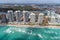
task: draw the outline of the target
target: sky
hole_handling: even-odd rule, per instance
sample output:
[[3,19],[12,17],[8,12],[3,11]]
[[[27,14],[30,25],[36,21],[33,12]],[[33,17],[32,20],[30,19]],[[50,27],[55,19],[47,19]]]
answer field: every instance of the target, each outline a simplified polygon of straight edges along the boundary
[[60,0],[0,0],[0,3],[59,3],[60,5]]

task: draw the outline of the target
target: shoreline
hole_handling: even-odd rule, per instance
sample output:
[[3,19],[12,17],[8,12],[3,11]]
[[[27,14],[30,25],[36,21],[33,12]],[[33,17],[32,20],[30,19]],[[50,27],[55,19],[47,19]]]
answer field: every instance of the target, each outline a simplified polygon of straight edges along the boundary
[[28,27],[35,28],[60,28],[60,26],[46,26],[34,25],[22,25],[16,24],[18,25],[6,24],[0,24],[0,26],[12,26],[17,27],[21,27],[30,28]]

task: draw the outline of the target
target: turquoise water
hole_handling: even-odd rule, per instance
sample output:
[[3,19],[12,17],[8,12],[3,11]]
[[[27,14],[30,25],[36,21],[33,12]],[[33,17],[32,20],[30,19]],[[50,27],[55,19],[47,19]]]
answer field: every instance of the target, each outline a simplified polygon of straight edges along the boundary
[[60,27],[59,29],[55,28],[56,29],[52,28],[25,28],[21,27],[23,28],[16,27],[12,27],[4,26],[0,26],[0,40],[60,40]]

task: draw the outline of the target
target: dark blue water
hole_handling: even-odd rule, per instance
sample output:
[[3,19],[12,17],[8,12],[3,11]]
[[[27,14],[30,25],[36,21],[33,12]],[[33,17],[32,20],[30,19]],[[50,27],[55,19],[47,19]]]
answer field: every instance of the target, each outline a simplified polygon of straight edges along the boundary
[[59,29],[57,28],[25,28],[21,27],[23,28],[16,27],[12,27],[4,26],[0,26],[0,40],[60,40],[60,27]]

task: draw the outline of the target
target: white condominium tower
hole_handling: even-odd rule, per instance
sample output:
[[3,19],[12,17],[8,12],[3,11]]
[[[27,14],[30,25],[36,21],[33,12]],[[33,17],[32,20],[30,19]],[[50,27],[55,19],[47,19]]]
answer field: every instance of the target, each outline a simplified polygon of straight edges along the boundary
[[60,15],[58,14],[56,14],[56,22],[59,23],[60,23]]
[[47,16],[51,16],[51,12],[49,11],[47,11]]
[[29,17],[30,12],[28,11],[23,11],[23,19],[24,17],[23,22],[25,24],[27,24]]
[[52,11],[47,11],[47,16],[51,16],[49,17],[53,16],[57,16],[56,15],[55,11],[54,11],[50,10]]
[[56,16],[57,18],[55,11],[51,10],[52,11],[48,11],[49,21],[51,23],[56,23]]
[[9,22],[13,22],[14,21],[14,17],[13,19],[14,15],[12,10],[8,10],[8,16]]
[[32,12],[31,11],[30,18],[30,22],[33,24],[35,24],[36,19],[36,15]]
[[51,16],[56,16],[56,15],[55,11],[51,11]]
[[20,21],[22,14],[20,10],[18,10],[14,12],[16,19],[17,24],[19,22],[21,22],[21,19]]
[[42,13],[41,12],[38,16],[38,24],[42,24],[44,19],[44,14]]
[[50,22],[52,23],[56,23],[56,20],[55,16],[51,16]]

